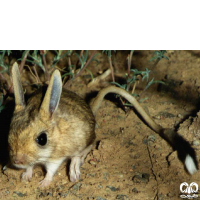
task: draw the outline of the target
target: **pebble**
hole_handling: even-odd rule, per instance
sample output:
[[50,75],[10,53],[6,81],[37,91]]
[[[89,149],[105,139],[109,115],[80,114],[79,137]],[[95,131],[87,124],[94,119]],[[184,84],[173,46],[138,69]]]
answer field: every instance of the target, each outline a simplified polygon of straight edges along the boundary
[[183,118],[183,115],[181,114],[176,115],[180,118]]
[[148,136],[148,140],[154,142],[156,139],[157,138],[153,135],[149,135],[151,136]]
[[21,197],[27,196],[27,195],[17,191],[14,191],[13,194],[17,194],[20,198]]
[[119,189],[120,188],[116,188],[112,186],[106,186],[106,188],[108,188],[112,191],[118,191]]
[[128,196],[126,195],[122,195],[124,194],[120,195],[117,195],[116,199],[125,200],[129,200]]
[[174,114],[166,112],[160,112],[159,114],[154,117],[157,119],[161,119],[161,117],[168,118],[173,118],[176,116]]
[[143,144],[147,145],[148,143],[148,139],[146,138],[144,138],[142,142],[143,142]]
[[132,180],[134,181],[132,182],[138,183],[142,183],[140,182],[146,183],[150,182],[149,181],[150,174],[144,173],[142,174],[140,174],[133,176]]
[[140,158],[140,154],[138,153],[139,154],[135,154],[133,158],[136,159]]
[[96,200],[108,200],[99,196],[97,196]]
[[76,184],[71,188],[76,191],[79,190],[82,184],[83,183],[78,183]]
[[135,187],[134,189],[133,187],[132,192],[136,193],[140,193],[139,192]]
[[191,143],[195,146],[199,146],[200,145],[200,141],[199,140],[195,140]]
[[132,165],[132,166],[133,171],[136,167],[135,165]]
[[6,190],[5,192],[6,194],[10,194],[10,191]]
[[156,115],[155,117],[154,115],[154,118],[160,120],[161,118],[161,116],[160,115]]
[[88,162],[92,165],[96,166],[97,163],[95,161],[91,160]]

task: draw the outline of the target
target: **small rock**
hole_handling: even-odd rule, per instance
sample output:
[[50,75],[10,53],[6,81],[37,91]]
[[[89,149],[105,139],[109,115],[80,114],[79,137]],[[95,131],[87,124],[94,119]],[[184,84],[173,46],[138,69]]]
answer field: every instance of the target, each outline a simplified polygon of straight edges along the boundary
[[200,145],[200,141],[199,140],[195,140],[191,143],[195,146],[199,146]]
[[133,187],[132,192],[136,193],[140,193],[139,192],[135,187],[134,189]]
[[6,190],[5,192],[6,194],[10,194],[10,191]]
[[136,167],[134,164],[132,167],[133,171]]
[[86,175],[88,176],[86,177],[95,177],[96,173],[90,173]]
[[148,139],[146,138],[144,139],[143,140],[143,144],[147,145],[148,143]]
[[92,165],[96,166],[97,163],[93,160],[91,160],[88,162]]
[[119,178],[123,178],[125,176],[123,174],[119,174],[118,176]]
[[68,196],[70,193],[70,191],[65,192],[63,193],[62,191],[61,197],[65,197],[64,198]]
[[183,118],[183,115],[181,114],[176,115],[180,118]]
[[174,195],[173,193],[169,192],[167,195],[167,196],[172,198]]
[[112,186],[107,186],[105,187],[111,189],[109,190],[116,192],[114,191],[119,191],[119,188],[116,188]]
[[147,183],[149,182],[149,179],[150,175],[146,173],[144,173],[142,174],[136,175],[132,178],[133,182],[138,183],[142,183],[140,182]]
[[129,200],[128,196],[126,195],[117,195],[116,199],[125,200]]
[[161,116],[160,115],[156,115],[155,117],[154,115],[154,118],[160,120],[161,118]]
[[107,180],[108,176],[109,178],[109,173],[108,172],[104,172],[103,175],[103,179]]
[[81,184],[80,182],[76,184],[71,188],[76,191],[80,190],[80,188],[82,184],[82,182]]
[[150,174],[146,173],[143,173],[142,176],[142,178],[148,180],[149,181]]
[[174,114],[166,112],[160,112],[159,115],[166,118],[174,118],[176,116]]
[[157,138],[153,135],[149,135],[151,136],[148,136],[148,141],[150,141],[154,142],[156,139]]
[[22,197],[27,196],[27,195],[20,192],[15,191],[12,193],[19,195],[17,196]]
[[97,196],[96,200],[108,200],[99,196]]
[[136,159],[140,158],[140,155],[139,154],[135,154],[133,158]]
[[173,118],[176,116],[174,114],[166,112],[161,112],[155,116],[154,117],[154,118],[159,120],[165,118]]
[[40,198],[50,196],[52,197],[53,196],[52,193],[46,192],[40,192],[39,197]]

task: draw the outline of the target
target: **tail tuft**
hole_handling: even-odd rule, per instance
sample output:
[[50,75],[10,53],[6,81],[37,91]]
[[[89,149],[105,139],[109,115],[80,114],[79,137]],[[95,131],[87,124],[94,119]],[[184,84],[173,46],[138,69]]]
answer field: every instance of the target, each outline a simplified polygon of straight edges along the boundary
[[194,160],[188,153],[185,160],[185,166],[187,170],[190,174],[194,174],[197,170],[197,168]]

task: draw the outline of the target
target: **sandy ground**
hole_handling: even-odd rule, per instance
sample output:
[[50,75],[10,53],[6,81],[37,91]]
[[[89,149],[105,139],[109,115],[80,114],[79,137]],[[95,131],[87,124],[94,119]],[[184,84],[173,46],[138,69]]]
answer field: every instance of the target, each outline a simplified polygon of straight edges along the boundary
[[[142,120],[130,108],[126,113],[112,95],[108,99],[104,100],[101,107],[98,111],[96,117],[98,128],[96,128],[97,144],[88,155],[83,166],[81,168],[81,181],[74,183],[70,182],[68,176],[68,169],[64,162],[55,175],[50,187],[45,189],[40,189],[37,183],[43,179],[45,172],[39,166],[34,169],[34,175],[31,182],[24,182],[19,179],[23,170],[9,169],[5,171],[0,171],[0,199],[70,199],[107,200],[118,199],[122,200],[143,199],[157,199],[161,200],[170,199],[180,199],[180,183],[185,182],[189,183],[194,182],[200,185],[200,173],[198,172],[191,176],[184,169],[184,167],[177,157],[177,152],[172,149],[166,142],[144,124]],[[141,103],[142,107],[151,115],[156,122],[166,128],[176,128],[180,134],[192,145],[196,152],[198,163],[200,152],[199,109],[200,81],[200,51],[170,51],[165,55],[169,57],[169,60],[161,60],[155,68],[148,61],[152,56],[153,51],[137,51],[133,54],[132,67],[143,71],[146,67],[150,70],[153,69],[151,77],[155,77],[155,80],[164,80],[168,85],[153,85],[143,94],[143,98],[148,97],[148,99]],[[92,92],[99,90],[99,88],[88,88],[86,84],[90,81],[90,77],[86,72],[83,76],[74,81],[72,86],[68,88],[85,98]],[[1,137],[2,145],[0,148],[1,156],[1,168],[3,167],[6,156],[5,150],[6,136],[10,117],[9,113],[4,111],[0,114],[2,135]],[[127,66],[126,59],[128,51],[118,53],[112,57],[116,72],[117,74],[124,73]],[[95,63],[91,64],[89,68],[96,76],[97,72],[108,68],[109,65],[105,56],[99,55],[98,59],[100,62],[97,67]],[[141,93],[144,84],[140,84],[136,89],[136,93]]]

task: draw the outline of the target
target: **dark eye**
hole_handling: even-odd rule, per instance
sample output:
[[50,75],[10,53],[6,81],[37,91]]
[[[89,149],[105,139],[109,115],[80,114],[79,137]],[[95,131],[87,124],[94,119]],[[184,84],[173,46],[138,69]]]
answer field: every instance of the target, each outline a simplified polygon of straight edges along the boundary
[[47,134],[44,132],[43,132],[36,138],[36,142],[40,145],[42,146],[46,145],[47,141]]

